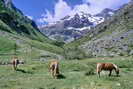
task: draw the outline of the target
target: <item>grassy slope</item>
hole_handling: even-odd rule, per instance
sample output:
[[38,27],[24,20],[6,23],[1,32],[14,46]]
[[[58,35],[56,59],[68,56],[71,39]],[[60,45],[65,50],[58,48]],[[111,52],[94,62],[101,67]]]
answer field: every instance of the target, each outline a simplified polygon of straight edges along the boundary
[[10,52],[14,47],[14,43],[16,43],[10,40],[0,36],[0,43],[1,47],[0,45],[0,52],[2,53],[4,53],[7,52],[5,53],[9,52],[10,54]]
[[[23,49],[26,48],[24,49],[30,50],[31,48],[31,46],[39,51],[42,50],[47,51],[51,53],[59,54],[62,55],[63,51],[63,49],[55,45],[55,42],[49,39],[44,35],[41,33],[40,33],[35,24],[35,23],[23,15],[21,11],[14,7],[15,8],[8,8],[4,7],[4,5],[2,1],[0,1],[0,33],[0,37],[3,37],[1,38],[0,39],[0,44],[5,46],[1,46],[0,49],[0,54],[7,54],[11,52],[13,53],[14,51],[14,45],[17,44],[19,46],[17,50],[20,50],[20,55],[24,53],[25,53]],[[41,52],[38,52],[38,53],[39,54]]]
[[[132,89],[133,85],[133,75],[132,77],[133,71],[133,64],[132,66],[133,61],[131,57],[125,58],[118,57],[116,58],[97,58],[89,59],[78,61],[60,61],[60,67],[61,73],[66,77],[62,79],[53,79],[48,71],[48,67],[49,61],[42,62],[36,61],[31,61],[23,65],[20,65],[19,67],[19,71],[13,71],[11,65],[0,66],[0,88],[3,89],[74,89],[72,88],[79,89]],[[110,77],[107,76],[108,73],[105,72],[105,75],[102,71],[101,76],[101,78],[98,78],[95,71],[97,61],[98,62],[112,62],[120,66],[120,77],[115,77],[115,73],[113,71],[113,75]],[[108,59],[106,60],[98,60],[100,59]]]
[[[17,42],[18,45],[20,46],[19,50],[20,48],[21,50],[21,46],[25,46],[26,47],[27,45],[27,49],[31,49],[30,48],[31,45],[34,49],[35,48],[51,52],[59,54],[62,54],[63,52],[63,50],[59,47],[56,46],[52,44],[52,40],[51,42],[47,41],[45,41],[49,39],[44,40],[46,39],[43,39],[44,37],[38,33],[38,34],[43,40],[43,42],[41,42],[37,40],[33,40],[24,36],[22,36],[18,34],[17,35],[14,31],[14,34],[3,31],[0,31],[1,36],[0,40],[0,44],[4,46],[1,46],[0,48],[0,52],[3,53],[8,53],[8,51],[13,52],[15,43]],[[1,21],[1,25],[0,28],[1,26],[0,30],[2,29],[11,30],[12,32],[12,29],[7,25]],[[22,43],[18,43],[19,42],[17,41],[22,41]],[[7,49],[9,50],[6,50]]]
[[[116,14],[108,20],[103,23],[102,23],[96,27],[97,28],[92,29],[92,32],[87,34],[87,35],[68,44],[65,44],[64,48],[69,51],[69,50],[76,51],[75,49],[79,49],[80,50],[82,49],[82,51],[86,51],[84,49],[80,48],[80,46],[82,46],[87,43],[90,42],[92,42],[96,40],[101,39],[105,37],[105,38],[110,36],[118,38],[117,37],[119,38],[120,34],[121,36],[122,34],[127,32],[133,30],[133,12],[132,14],[133,10],[133,1],[132,3],[128,3],[130,4],[124,6],[122,9],[118,10]],[[122,40],[126,42],[129,39],[126,39]],[[92,38],[91,36],[90,38],[90,34],[93,34]],[[131,36],[128,38],[132,38]]]
[[10,30],[8,29],[7,31],[7,28],[1,27],[0,26],[1,30],[6,31],[11,33],[15,32],[14,33],[29,37],[29,38],[38,40],[39,41],[44,41],[49,43],[51,42],[52,44],[52,41],[50,40],[45,36],[39,32],[39,30],[34,22],[35,21],[33,21],[29,19],[25,16],[24,15],[21,11],[13,6],[13,7],[9,9],[10,8],[5,7],[3,2],[1,0],[0,3],[0,14],[1,18],[0,18],[2,25],[5,24],[8,26],[9,26]]
[[[98,39],[100,37],[105,36],[103,35],[108,35],[112,34],[112,32],[116,31],[116,32],[120,31],[121,32],[125,32],[129,30],[129,29],[133,29],[133,25],[132,24],[133,20],[132,15],[132,8],[133,8],[132,6],[133,2],[132,4],[128,3],[130,4],[123,6],[123,8],[122,8],[115,13],[115,15],[103,23],[100,24],[93,29],[92,30],[96,31],[95,33],[94,31],[95,35],[93,36]],[[85,36],[70,43],[65,45],[66,47],[70,45],[71,46],[76,46],[74,45],[78,46],[82,44],[87,41],[90,41],[91,40],[90,33],[87,33],[89,34]],[[100,31],[99,32],[97,35],[96,32],[97,34],[97,31]]]

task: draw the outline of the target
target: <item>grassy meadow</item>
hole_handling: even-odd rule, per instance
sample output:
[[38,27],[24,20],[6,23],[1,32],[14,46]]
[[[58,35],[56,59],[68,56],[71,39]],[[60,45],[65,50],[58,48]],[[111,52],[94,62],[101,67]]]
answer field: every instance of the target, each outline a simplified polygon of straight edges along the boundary
[[[133,58],[131,57],[118,57],[110,58],[106,57],[102,58],[94,58],[79,60],[60,60],[60,71],[62,75],[61,78],[57,79],[53,79],[48,70],[48,65],[51,60],[47,61],[39,61],[31,59],[32,58],[25,57],[24,61],[25,60],[26,61],[24,65],[19,65],[18,70],[16,71],[13,70],[11,65],[0,65],[0,89],[133,89]],[[117,64],[120,68],[120,76],[118,77],[115,76],[115,72],[113,72],[111,77],[108,77],[108,72],[101,72],[101,77],[99,78],[96,74],[96,63],[99,62],[111,62]],[[10,56],[8,57],[1,56],[1,61],[7,60],[5,61],[10,61]]]

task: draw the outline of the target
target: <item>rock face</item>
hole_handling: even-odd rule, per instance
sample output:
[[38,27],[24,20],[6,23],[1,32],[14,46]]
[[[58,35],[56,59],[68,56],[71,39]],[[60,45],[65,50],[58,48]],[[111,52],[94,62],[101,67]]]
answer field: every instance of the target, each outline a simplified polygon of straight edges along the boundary
[[68,27],[81,28],[87,26],[92,26],[93,24],[93,22],[90,22],[87,16],[82,15],[81,17],[79,14],[75,14],[74,17],[69,20],[65,19],[67,20],[64,20],[64,27]]
[[4,3],[6,7],[11,8],[13,6],[12,1],[13,0],[3,0]]
[[130,4],[125,5],[120,9],[118,10],[114,16],[107,20],[103,23],[99,25],[90,32],[92,33],[88,33],[88,38],[91,38],[91,40],[85,41],[84,44],[80,45],[81,49],[83,49],[88,55],[91,54],[93,56],[120,56],[129,55],[133,55],[133,24],[133,2],[128,3]]
[[113,15],[115,12],[114,10],[108,8],[104,9],[101,13],[96,14],[96,16],[100,16],[105,18],[106,19]]
[[[84,46],[83,44],[82,47],[87,53],[91,52],[93,56],[121,56],[127,54],[127,55],[131,55],[132,53],[132,49],[131,47],[133,43],[133,40],[131,36],[133,35],[133,29],[128,30],[130,31],[124,32],[120,34],[116,32],[116,33],[112,33],[115,35],[104,36],[104,37],[97,39],[92,42],[93,41],[86,42]],[[116,37],[115,34],[117,35]]]
[[[104,18],[106,18],[112,16],[114,11],[110,9],[107,9],[105,10],[100,13],[96,15],[92,15],[87,13],[82,12],[74,14],[76,15],[71,16],[67,15],[69,16],[66,16],[59,21],[52,24],[50,24],[40,28],[41,33],[42,32],[50,38],[56,40],[63,41],[67,43],[79,38],[85,35],[90,29],[91,28],[92,28],[101,23],[104,22]],[[112,14],[109,14],[110,13]]]
[[[127,4],[123,6],[118,10],[115,13],[112,17],[110,17],[107,19],[102,23],[98,25],[94,28],[89,30],[89,31],[86,36],[83,37],[69,44],[66,45],[65,44],[67,53],[70,53],[71,51],[76,52],[80,52],[80,54],[84,54],[78,57],[78,58],[103,56],[112,56],[110,57],[117,56],[133,56],[133,1],[132,1]],[[74,54],[76,55],[68,55],[72,58],[76,58],[78,54]]]

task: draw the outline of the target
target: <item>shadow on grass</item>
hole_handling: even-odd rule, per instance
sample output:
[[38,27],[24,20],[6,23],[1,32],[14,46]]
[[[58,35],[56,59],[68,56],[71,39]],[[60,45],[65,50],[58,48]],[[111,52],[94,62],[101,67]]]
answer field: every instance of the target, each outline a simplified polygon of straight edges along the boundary
[[19,69],[15,70],[23,73],[33,74],[34,73],[30,71],[26,71],[22,69]]
[[77,69],[76,69],[72,70],[76,72],[81,71]]
[[110,75],[112,76],[108,76],[111,77],[120,77],[120,75]]
[[113,75],[109,76],[107,75],[103,75],[99,77],[98,75],[98,78],[106,78],[111,79],[112,78],[113,79],[118,77],[122,77],[119,75]]
[[66,78],[63,74],[59,74],[57,77],[59,78],[57,79],[65,79]]

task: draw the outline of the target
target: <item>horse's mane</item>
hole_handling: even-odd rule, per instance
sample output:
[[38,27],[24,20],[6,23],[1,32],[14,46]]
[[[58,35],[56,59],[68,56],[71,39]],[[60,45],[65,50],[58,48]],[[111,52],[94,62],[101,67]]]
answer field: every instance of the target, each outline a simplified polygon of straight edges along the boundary
[[117,65],[115,64],[112,65],[116,68],[114,69],[118,70],[119,69]]

